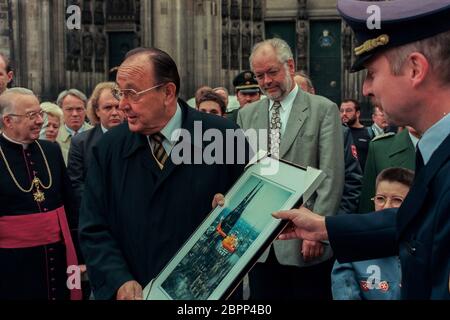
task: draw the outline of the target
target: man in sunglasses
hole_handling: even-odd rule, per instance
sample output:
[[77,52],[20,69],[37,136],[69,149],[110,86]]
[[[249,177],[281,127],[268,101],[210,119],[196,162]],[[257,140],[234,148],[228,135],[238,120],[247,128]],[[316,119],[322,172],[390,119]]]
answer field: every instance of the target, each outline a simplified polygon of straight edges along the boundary
[[[128,53],[117,74],[117,86],[113,92],[119,100],[119,106],[129,121],[106,133],[94,148],[80,211],[80,241],[95,299],[142,299],[142,290],[163,268],[211,210],[211,201],[215,193],[227,191],[242,172],[247,158],[245,150],[235,150],[233,162],[207,164],[202,155],[211,142],[202,140],[202,133],[209,129],[216,129],[224,138],[223,150],[216,150],[224,155],[226,146],[242,139],[247,150],[245,139],[235,124],[222,118],[195,110],[179,99],[180,79],[176,64],[168,54],[158,49],[138,48]],[[181,147],[185,151],[183,161],[179,162],[176,158]],[[236,133],[232,138],[224,132],[228,129]]]
[[50,300],[69,299],[80,299],[81,293],[74,283],[74,290],[70,290],[66,284],[68,278],[66,272],[76,269],[78,264],[67,220],[75,216],[71,187],[59,146],[49,141],[38,140],[43,121],[43,112],[36,97],[31,90],[21,88],[14,88],[8,90],[0,96],[0,124],[2,131],[0,138],[0,273],[0,300],[7,299],[46,299]]

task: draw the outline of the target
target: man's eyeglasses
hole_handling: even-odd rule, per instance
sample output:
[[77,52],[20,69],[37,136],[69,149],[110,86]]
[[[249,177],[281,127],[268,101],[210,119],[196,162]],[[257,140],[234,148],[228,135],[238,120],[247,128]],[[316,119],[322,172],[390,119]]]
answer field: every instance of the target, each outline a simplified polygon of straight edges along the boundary
[[121,89],[117,87],[113,88],[112,93],[114,97],[118,100],[120,100],[124,98],[135,102],[138,101],[139,97],[143,94],[160,87],[164,85],[166,83],[161,83],[159,84],[154,86],[150,88],[143,90],[139,92],[133,89]]
[[402,197],[396,196],[392,197],[388,197],[383,195],[374,195],[376,196],[370,199],[378,206],[383,207],[386,205],[386,204],[389,199],[390,201],[391,206],[396,208],[400,207],[404,200]]
[[39,110],[41,111],[35,111],[29,112],[25,114],[8,114],[8,116],[23,117],[25,117],[32,121],[36,119],[38,116],[42,118],[43,118],[46,113],[44,110]]
[[255,78],[259,81],[265,80],[264,79],[266,75],[270,78],[273,79],[277,76],[280,71],[280,69],[272,69],[274,70],[270,70],[264,73],[256,73]]

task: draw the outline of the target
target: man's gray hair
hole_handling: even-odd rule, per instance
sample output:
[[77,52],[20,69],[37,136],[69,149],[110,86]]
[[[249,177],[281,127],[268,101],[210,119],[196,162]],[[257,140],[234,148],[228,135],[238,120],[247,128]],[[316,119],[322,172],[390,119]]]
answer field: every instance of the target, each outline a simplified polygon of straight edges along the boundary
[[30,90],[26,88],[18,87],[14,87],[16,88],[7,89],[4,93],[0,95],[0,128],[4,127],[3,126],[3,122],[2,118],[3,116],[14,112],[15,102],[14,96],[21,95],[31,96],[35,97],[35,94]]
[[72,95],[78,98],[84,102],[85,108],[88,100],[85,94],[82,92],[76,89],[72,88],[72,89],[62,91],[58,96],[57,100],[57,104],[62,108],[62,104],[64,99],[69,95]]
[[291,49],[287,42],[281,39],[277,38],[272,38],[258,43],[254,45],[250,58],[250,64],[252,67],[252,62],[255,54],[260,48],[264,46],[269,45],[275,50],[277,57],[280,63],[284,64],[285,63],[292,59],[293,59],[293,54]]

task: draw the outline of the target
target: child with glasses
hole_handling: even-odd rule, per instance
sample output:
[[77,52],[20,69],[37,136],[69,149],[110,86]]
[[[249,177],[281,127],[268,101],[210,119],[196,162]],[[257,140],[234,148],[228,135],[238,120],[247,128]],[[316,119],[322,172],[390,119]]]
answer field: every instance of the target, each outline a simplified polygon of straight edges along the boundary
[[[332,287],[333,299],[338,300],[400,300],[401,274],[400,261],[397,255],[389,257],[341,264],[336,261],[332,271]],[[408,192],[413,182],[414,176],[414,172],[408,169],[400,168],[387,168],[378,175],[376,181],[376,193],[373,199],[376,211],[391,208],[396,208],[400,207]]]

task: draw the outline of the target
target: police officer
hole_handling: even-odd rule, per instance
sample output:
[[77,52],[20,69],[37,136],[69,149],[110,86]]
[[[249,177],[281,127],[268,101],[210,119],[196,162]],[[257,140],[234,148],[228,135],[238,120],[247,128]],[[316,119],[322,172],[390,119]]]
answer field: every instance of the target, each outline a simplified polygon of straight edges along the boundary
[[235,122],[236,122],[239,109],[250,103],[260,100],[261,92],[258,84],[256,80],[253,72],[248,70],[241,73],[237,75],[233,81],[233,85],[236,91],[236,96],[240,106],[239,108],[227,113],[227,118]]
[[[450,4],[448,0],[398,0],[373,2],[350,0],[338,0],[338,10],[354,31],[360,45],[354,50],[357,58],[352,68],[356,72],[366,67],[368,73],[363,86],[363,94],[379,101],[390,120],[400,126],[410,125],[422,136],[418,144],[416,156],[416,177],[413,185],[397,214],[393,208],[375,214],[347,215],[326,218],[315,214],[304,208],[275,213],[275,217],[292,220],[296,227],[280,237],[284,239],[300,238],[311,240],[329,240],[338,262],[345,262],[370,259],[399,254],[402,271],[402,299],[450,299],[450,251],[448,247],[450,240],[450,57],[447,52],[450,41]],[[369,6],[376,6],[381,20],[376,28],[370,28],[370,13]]]

